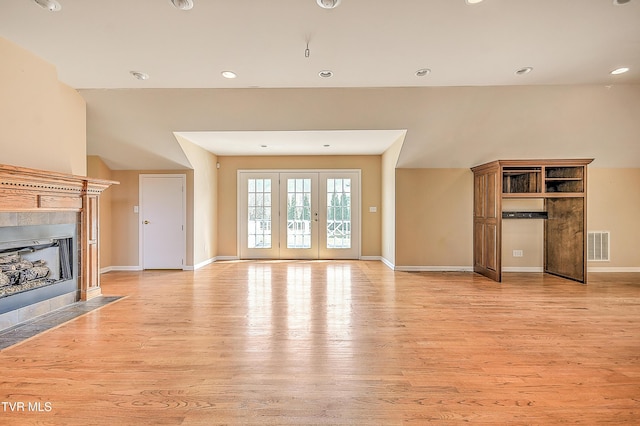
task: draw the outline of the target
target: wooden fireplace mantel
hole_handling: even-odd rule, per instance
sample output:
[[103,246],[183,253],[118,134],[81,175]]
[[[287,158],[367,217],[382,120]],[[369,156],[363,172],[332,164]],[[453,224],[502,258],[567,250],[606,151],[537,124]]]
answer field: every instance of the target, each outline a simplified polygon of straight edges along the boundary
[[0,212],[36,212],[65,211],[80,212],[78,239],[80,250],[79,298],[85,300],[101,295],[99,270],[99,196],[108,187],[119,182],[48,171],[8,165],[0,165]]

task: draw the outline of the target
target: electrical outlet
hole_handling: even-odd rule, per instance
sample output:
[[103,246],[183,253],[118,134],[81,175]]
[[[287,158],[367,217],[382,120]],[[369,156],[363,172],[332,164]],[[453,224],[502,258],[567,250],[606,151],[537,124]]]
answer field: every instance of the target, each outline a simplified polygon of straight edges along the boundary
[[523,250],[513,250],[513,257],[523,257]]

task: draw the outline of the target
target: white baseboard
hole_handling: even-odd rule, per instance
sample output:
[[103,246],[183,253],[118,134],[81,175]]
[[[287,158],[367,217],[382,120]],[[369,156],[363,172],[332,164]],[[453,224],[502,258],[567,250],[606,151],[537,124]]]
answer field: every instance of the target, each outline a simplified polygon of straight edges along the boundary
[[588,267],[587,270],[589,272],[594,272],[617,273],[622,273],[626,272],[629,273],[640,272],[640,267]]
[[196,270],[215,262],[218,259],[215,257],[206,260],[197,264],[193,266],[188,265],[188,266],[183,267],[183,270],[190,271]]
[[187,270],[196,270],[213,263],[221,261],[227,261],[238,260],[240,259],[236,256],[218,256],[214,257],[199,263],[194,266],[188,266],[182,269]]
[[384,264],[392,270],[395,270],[395,265],[390,261],[384,257],[382,256],[380,259],[383,264]]
[[503,267],[501,272],[514,272],[533,273],[543,273],[544,271],[543,267]]
[[229,261],[240,260],[239,256],[217,256],[215,259],[216,263],[218,261]]
[[469,266],[396,266],[395,269],[396,271],[409,272],[473,272],[473,267]]
[[[640,267],[588,267],[587,272],[617,273],[626,273],[640,272]],[[506,272],[544,273],[544,267],[503,267],[501,271]]]
[[110,267],[101,268],[100,273],[105,273],[115,271],[141,271],[144,269],[140,266],[108,266]]
[[360,255],[359,260],[366,261],[381,261],[383,257],[379,256],[361,256]]

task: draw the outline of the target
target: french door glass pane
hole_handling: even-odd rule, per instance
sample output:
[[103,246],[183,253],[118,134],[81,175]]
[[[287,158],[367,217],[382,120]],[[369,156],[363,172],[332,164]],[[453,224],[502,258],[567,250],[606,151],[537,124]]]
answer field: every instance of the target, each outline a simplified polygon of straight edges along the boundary
[[351,179],[333,179],[329,178],[327,182],[327,248],[332,249],[346,249],[351,248]]
[[311,179],[305,178],[303,179],[287,179],[287,248],[303,248],[307,249],[311,247]]
[[271,221],[272,217],[271,212],[271,179],[248,179],[248,221],[247,225],[248,243],[248,248],[271,248]]

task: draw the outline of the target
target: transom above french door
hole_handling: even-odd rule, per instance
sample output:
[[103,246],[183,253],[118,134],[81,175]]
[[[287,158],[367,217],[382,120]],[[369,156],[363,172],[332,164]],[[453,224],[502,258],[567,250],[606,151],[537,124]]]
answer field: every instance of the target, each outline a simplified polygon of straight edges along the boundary
[[306,259],[358,259],[360,251],[360,194],[359,171],[281,171],[275,172],[239,171],[238,181],[239,219],[239,250],[241,258]]

